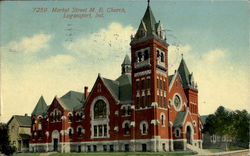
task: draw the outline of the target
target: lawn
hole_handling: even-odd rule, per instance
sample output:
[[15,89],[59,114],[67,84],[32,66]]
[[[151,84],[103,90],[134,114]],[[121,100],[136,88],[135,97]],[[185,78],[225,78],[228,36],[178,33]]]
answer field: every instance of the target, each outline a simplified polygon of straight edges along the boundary
[[[189,155],[193,155],[196,153],[192,152],[186,151],[183,151],[179,152],[98,152],[80,153],[52,153],[48,155],[50,156],[178,156]],[[15,156],[44,156],[47,154],[43,153],[20,153],[18,154],[13,155]]]
[[41,154],[39,153],[18,153],[16,154],[12,155],[14,156],[39,156]]
[[221,152],[225,152],[224,151],[223,149],[219,149],[215,148],[216,149],[204,149],[206,150],[213,153]]
[[[221,148],[216,148],[212,149],[204,149],[213,153],[220,152],[226,152],[226,150]],[[228,151],[242,150],[246,149],[241,147],[235,146],[229,146],[228,149]]]
[[92,152],[88,153],[56,153],[49,155],[52,156],[83,156],[178,156],[189,155],[193,155],[196,153],[192,152]]

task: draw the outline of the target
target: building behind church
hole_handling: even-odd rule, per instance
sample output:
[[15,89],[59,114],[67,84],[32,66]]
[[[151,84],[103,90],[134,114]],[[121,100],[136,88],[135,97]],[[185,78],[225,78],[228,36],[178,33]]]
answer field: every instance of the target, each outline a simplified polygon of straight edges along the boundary
[[182,59],[178,68],[173,75],[169,75],[168,56],[168,45],[165,32],[161,23],[156,21],[150,6],[148,5],[145,13],[140,23],[137,31],[135,35],[131,37],[131,56],[126,56],[121,66],[121,75],[114,80],[108,79],[103,77],[99,74],[90,92],[88,91],[88,87],[84,87],[84,93],[74,91],[70,91],[61,97],[55,97],[49,106],[41,96],[32,113],[32,120],[30,146],[30,151],[37,152],[49,151],[70,152],[115,151],[163,151],[186,150],[188,143],[202,149],[202,135],[201,130],[202,126],[198,110],[198,91],[193,74],[189,71],[184,59]]
[[31,117],[26,114],[24,115],[13,115],[7,124],[8,128],[8,133],[9,137],[10,145],[15,148],[16,152],[28,152],[29,150],[29,142],[31,130]]

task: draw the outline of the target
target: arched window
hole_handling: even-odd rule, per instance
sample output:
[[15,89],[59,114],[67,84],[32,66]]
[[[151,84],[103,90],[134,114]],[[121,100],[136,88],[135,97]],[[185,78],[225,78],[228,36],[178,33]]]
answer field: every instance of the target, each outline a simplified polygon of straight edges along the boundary
[[127,109],[127,115],[131,115],[131,106],[128,106]]
[[143,128],[142,133],[145,134],[146,134],[147,131],[146,124],[143,124]]
[[99,100],[95,103],[94,108],[94,118],[96,119],[101,118],[105,118],[107,115],[107,108],[106,104],[103,100]]
[[165,54],[161,53],[161,62],[164,62],[164,55]]
[[82,135],[82,131],[83,129],[80,125],[77,129],[77,133],[79,137],[80,136]]
[[164,112],[163,111],[160,115],[161,126],[162,124],[163,128],[165,125],[166,117]]
[[125,135],[130,135],[130,128],[129,123],[125,123]]
[[74,114],[70,113],[69,112],[68,117],[69,122],[72,122],[73,120],[73,115]]
[[126,106],[122,106],[121,108],[122,112],[122,115],[126,115],[127,109],[126,111]]
[[73,135],[73,131],[72,128],[69,128],[68,133],[70,139],[72,139]]
[[142,53],[140,52],[138,52],[138,62],[141,62],[142,60]]
[[42,130],[42,117],[39,117],[38,120],[38,130]]
[[146,60],[150,57],[149,56],[148,50],[145,50],[144,53],[144,60]]
[[82,119],[83,113],[79,112],[77,112],[76,115],[76,119],[77,121],[81,121]]
[[181,129],[180,128],[176,128],[175,131],[175,137],[180,137],[181,135]]
[[164,117],[165,116],[161,115],[161,124],[164,125]]
[[161,51],[157,50],[157,61],[160,57],[160,52]]
[[147,135],[148,133],[148,125],[147,121],[142,121],[140,124],[140,128],[142,136],[143,135]]

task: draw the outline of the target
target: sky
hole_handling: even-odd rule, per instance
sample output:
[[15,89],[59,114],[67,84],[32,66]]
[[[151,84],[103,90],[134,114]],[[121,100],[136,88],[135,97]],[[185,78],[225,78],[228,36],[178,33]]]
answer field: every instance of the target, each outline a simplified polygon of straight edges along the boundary
[[[61,97],[70,90],[83,92],[85,85],[91,90],[99,72],[105,78],[116,79],[121,73],[121,64],[126,54],[130,54],[130,36],[136,32],[147,6],[147,0],[100,0],[66,1],[0,1],[0,47],[1,75],[0,79],[1,111],[0,121],[6,122],[14,115],[31,114],[41,95],[44,97],[47,104],[51,104],[52,100],[55,96]],[[248,1],[196,0],[189,1],[171,0],[151,0],[150,5],[156,19],[160,21],[166,31],[167,42],[169,43],[169,74],[173,74],[178,67],[182,53],[190,72],[193,72],[195,80],[198,84],[199,94],[199,113],[203,115],[214,113],[218,106],[222,105],[230,110],[243,109],[249,110],[250,93],[249,89],[250,83],[249,66],[249,8]],[[72,12],[76,8],[82,12]]]

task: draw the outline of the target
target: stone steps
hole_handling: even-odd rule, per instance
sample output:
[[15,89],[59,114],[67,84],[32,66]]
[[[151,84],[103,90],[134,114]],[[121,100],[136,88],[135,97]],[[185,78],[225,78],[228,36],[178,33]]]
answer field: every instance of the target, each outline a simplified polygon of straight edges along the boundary
[[192,151],[197,152],[198,155],[211,155],[211,152],[207,151],[208,150],[201,149],[197,147],[190,144],[187,144],[187,149],[191,150]]

